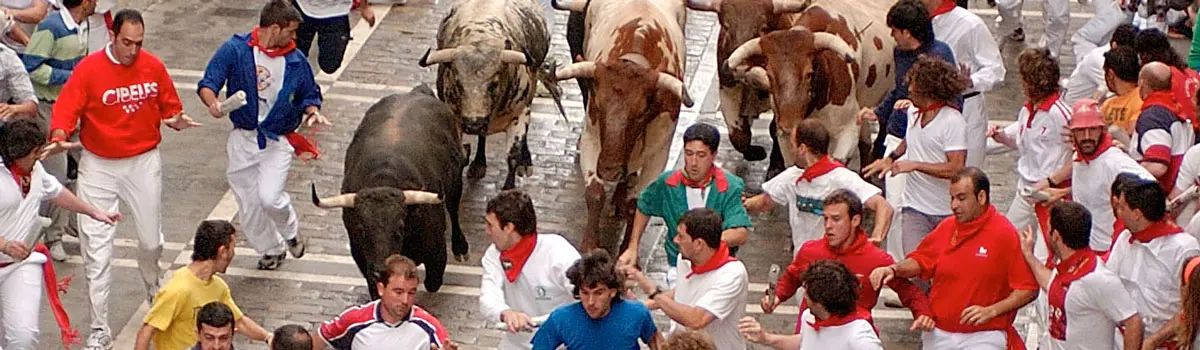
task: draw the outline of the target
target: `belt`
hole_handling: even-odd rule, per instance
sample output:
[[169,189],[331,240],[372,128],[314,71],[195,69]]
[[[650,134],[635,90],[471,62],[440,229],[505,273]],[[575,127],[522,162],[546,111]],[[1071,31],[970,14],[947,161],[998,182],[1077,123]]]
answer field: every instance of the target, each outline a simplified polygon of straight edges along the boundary
[[980,93],[979,91],[975,91],[963,95],[962,97],[963,99],[967,99],[975,97],[981,94]]

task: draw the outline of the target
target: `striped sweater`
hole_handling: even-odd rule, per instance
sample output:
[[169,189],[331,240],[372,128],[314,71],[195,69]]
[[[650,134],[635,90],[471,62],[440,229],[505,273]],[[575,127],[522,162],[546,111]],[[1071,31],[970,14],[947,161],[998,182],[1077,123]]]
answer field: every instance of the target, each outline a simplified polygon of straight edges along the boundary
[[36,30],[31,36],[30,42],[22,58],[26,71],[28,71],[38,99],[45,102],[52,102],[57,100],[63,86],[80,60],[86,55],[87,49],[86,45],[79,36],[80,26],[72,20],[66,9],[52,12],[38,25]]

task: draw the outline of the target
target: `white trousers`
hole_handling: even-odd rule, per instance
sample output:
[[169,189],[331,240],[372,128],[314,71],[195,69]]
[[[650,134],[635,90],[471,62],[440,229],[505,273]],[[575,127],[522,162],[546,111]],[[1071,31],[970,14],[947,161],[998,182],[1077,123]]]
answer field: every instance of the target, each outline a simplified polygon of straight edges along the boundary
[[[903,195],[905,188],[907,174],[901,174],[894,176],[887,175],[885,178],[885,198],[894,210],[892,221],[888,233],[888,238],[886,244],[886,251],[892,256],[895,261],[902,261],[906,255],[903,249],[902,240],[902,227],[901,208],[904,206]],[[889,134],[885,139],[885,156],[891,154],[899,145],[902,139]]]
[[[1035,238],[1034,254],[1039,262],[1044,262],[1050,254],[1045,242],[1046,238],[1040,228],[1034,206],[1017,194],[1013,199],[1005,216],[1012,223],[1017,230],[1023,231],[1030,227],[1034,230]],[[1039,293],[1034,305],[1036,314],[1034,318],[1039,327],[1041,333],[1039,338],[1045,341],[1049,340],[1048,325],[1049,311],[1047,293]],[[1030,187],[1034,184],[1019,179],[1016,187],[1019,194],[1022,188]]]
[[[152,300],[160,285],[161,270],[158,263],[162,255],[163,236],[161,231],[162,195],[162,175],[160,154],[157,148],[142,154],[126,158],[114,159],[103,158],[85,150],[82,154],[79,166],[77,184],[79,198],[100,210],[114,212],[119,211],[119,202],[123,201],[132,210],[126,216],[135,226],[139,241],[137,257],[138,268],[146,289],[146,301]],[[80,225],[80,243],[84,261],[91,307],[91,328],[111,333],[108,324],[108,304],[111,280],[111,266],[113,255],[113,239],[118,228],[114,225],[108,225],[82,214],[76,214]]]
[[[1042,4],[1043,19],[1045,23],[1045,29],[1042,37],[1037,46],[1049,48],[1052,54],[1058,56],[1066,38],[1070,16],[1068,0],[1044,0]],[[1021,11],[1024,0],[996,0],[997,9],[1002,21],[997,27],[996,35],[998,43],[1003,43],[1006,36],[1022,26],[1022,18]]]
[[283,254],[286,248],[285,241],[296,237],[298,230],[297,216],[289,196],[284,189],[294,152],[293,147],[283,137],[278,141],[268,140],[265,149],[259,150],[256,137],[257,131],[235,129],[230,134],[227,144],[229,163],[227,171],[227,179],[239,205],[239,219],[250,246],[261,255],[274,255]]
[[985,110],[985,98],[983,94],[980,94],[964,100],[962,112],[967,126],[966,134],[967,152],[965,162],[965,166],[983,169],[986,157],[988,120]]
[[43,265],[47,260],[47,256],[33,251],[25,260],[17,262],[0,269],[0,349],[21,350],[38,348],[39,321],[41,304],[41,296],[45,293],[43,289]]
[[1007,339],[1005,333],[1000,331],[985,331],[969,333],[954,333],[935,328],[932,332],[922,332],[922,350],[960,350],[964,349],[977,350],[1005,350],[1007,345]]
[[1077,61],[1096,48],[1110,43],[1111,37],[1117,26],[1123,23],[1129,23],[1131,19],[1130,14],[1120,9],[1118,1],[1112,0],[1091,0],[1095,9],[1095,17],[1087,21],[1071,38],[1073,46],[1073,52]]

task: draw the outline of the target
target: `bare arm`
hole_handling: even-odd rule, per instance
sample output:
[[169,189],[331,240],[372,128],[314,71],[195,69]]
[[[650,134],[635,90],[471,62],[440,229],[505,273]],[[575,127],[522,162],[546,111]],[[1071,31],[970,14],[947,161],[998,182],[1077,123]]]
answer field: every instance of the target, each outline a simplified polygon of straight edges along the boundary
[[272,334],[248,317],[244,316],[237,320],[237,331],[251,339],[263,342],[268,342],[272,335]]
[[663,338],[661,334],[661,333],[656,332],[654,336],[651,339],[648,345],[649,346],[651,350],[659,350],[662,342],[663,342]]
[[869,239],[874,243],[886,242],[887,235],[892,221],[894,210],[888,202],[881,195],[876,195],[869,198],[865,203],[866,206],[874,211],[874,222],[873,231]]
[[21,27],[17,26],[12,26],[8,33],[7,32],[7,37],[23,45],[29,45],[31,39],[28,33],[25,32]]
[[921,172],[943,179],[949,179],[963,169],[965,163],[966,150],[958,151],[946,152],[947,162],[939,163],[935,163],[915,162],[915,171]]
[[158,330],[147,324],[144,324],[137,334],[137,337],[135,347],[136,350],[149,350],[152,338]]
[[722,239],[728,246],[735,247],[744,245],[748,239],[748,228],[744,227],[735,227],[722,231]]
[[1156,178],[1160,177],[1167,173],[1168,169],[1168,166],[1162,163],[1151,161],[1144,161],[1139,163],[1152,175]]
[[673,299],[674,295],[674,291],[661,293],[654,298],[655,305],[666,313],[671,319],[684,326],[690,329],[699,329],[705,327],[716,319],[715,315],[704,309],[697,307],[687,305],[677,302]]
[[51,200],[52,203],[59,207],[75,212],[91,216],[98,210],[87,203],[81,200],[70,191],[64,188],[57,197]]
[[772,209],[775,205],[774,201],[770,199],[766,192],[746,199],[743,201],[743,205],[748,213],[753,214],[758,214],[766,212]]
[[47,16],[49,5],[46,0],[34,0],[29,8],[21,9],[4,8],[4,12],[8,13],[14,19],[19,22],[35,24],[39,23]]
[[650,217],[644,213],[640,209],[636,209],[630,238],[626,250],[620,254],[618,261],[618,266],[633,266],[637,264],[640,239],[649,221]]
[[1034,276],[1038,283],[1039,287],[1043,290],[1048,290],[1051,280],[1052,272],[1034,257],[1032,253],[1024,254],[1025,261],[1032,271]]
[[1031,302],[1038,296],[1038,290],[1013,290],[1007,298],[989,306],[997,311],[997,314],[1003,314],[1018,309]]
[[1139,313],[1135,313],[1134,315],[1121,322],[1121,324],[1124,329],[1123,338],[1124,336],[1124,349],[1139,349],[1142,344],[1144,337],[1144,325]]
[[1179,316],[1170,319],[1164,326],[1157,330],[1151,335],[1145,338],[1142,348],[1145,349],[1147,348],[1152,349],[1156,348],[1161,344],[1169,339],[1176,334],[1177,330],[1180,325]]

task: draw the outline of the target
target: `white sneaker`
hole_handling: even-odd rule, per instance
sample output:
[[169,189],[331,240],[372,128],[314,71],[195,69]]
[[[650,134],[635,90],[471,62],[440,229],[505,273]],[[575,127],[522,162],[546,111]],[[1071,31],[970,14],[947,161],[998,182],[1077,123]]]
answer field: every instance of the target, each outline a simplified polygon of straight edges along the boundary
[[87,339],[85,349],[88,350],[111,350],[113,347],[112,338],[108,331],[100,329],[94,329]]
[[49,248],[50,256],[54,261],[62,262],[68,259],[68,256],[63,247],[61,241],[53,243]]

